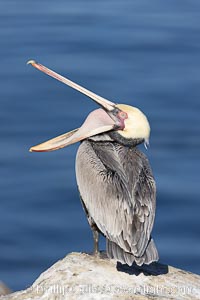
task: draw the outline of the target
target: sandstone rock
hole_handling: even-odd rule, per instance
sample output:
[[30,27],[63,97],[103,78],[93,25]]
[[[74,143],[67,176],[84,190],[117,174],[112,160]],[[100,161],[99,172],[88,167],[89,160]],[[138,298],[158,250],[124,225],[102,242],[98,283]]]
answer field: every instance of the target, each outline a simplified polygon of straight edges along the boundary
[[60,300],[64,299],[77,300],[86,300],[99,299],[103,300],[112,299],[168,299],[200,299],[200,276],[169,266],[158,263],[154,263],[149,266],[138,267],[136,266],[130,267],[116,263],[116,261],[107,259],[103,252],[100,258],[83,253],[71,253],[63,259],[59,261],[39,276],[32,286],[26,290],[13,293],[9,295],[0,297],[0,300],[44,300]]
[[11,293],[11,291],[1,280],[0,283],[0,297],[2,295],[6,295]]

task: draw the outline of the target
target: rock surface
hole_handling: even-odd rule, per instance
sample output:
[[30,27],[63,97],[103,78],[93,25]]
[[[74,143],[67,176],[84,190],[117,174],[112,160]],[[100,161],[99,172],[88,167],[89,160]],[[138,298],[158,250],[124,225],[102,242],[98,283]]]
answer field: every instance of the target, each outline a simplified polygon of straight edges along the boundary
[[11,291],[1,280],[0,282],[0,296],[10,294],[11,292]]
[[138,267],[137,266],[129,267],[120,264],[113,260],[108,260],[103,252],[100,258],[91,256],[83,253],[71,253],[63,259],[59,261],[39,276],[32,286],[26,290],[13,293],[9,295],[0,297],[0,300],[21,300],[25,299],[38,300],[57,300],[68,299],[72,300],[109,299],[169,299],[200,299],[200,276],[178,269],[158,263],[151,264],[150,266]]

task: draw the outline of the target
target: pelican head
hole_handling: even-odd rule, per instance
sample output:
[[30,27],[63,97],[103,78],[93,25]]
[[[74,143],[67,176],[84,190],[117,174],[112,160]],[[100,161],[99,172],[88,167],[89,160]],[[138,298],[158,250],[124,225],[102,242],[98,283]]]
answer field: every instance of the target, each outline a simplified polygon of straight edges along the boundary
[[115,138],[119,137],[118,141],[126,145],[126,144],[135,145],[144,142],[146,148],[149,144],[150,130],[150,126],[147,118],[143,112],[139,109],[135,107],[123,104],[118,104],[115,106],[128,115],[127,119],[125,119],[124,124],[124,128],[123,130],[119,129],[114,132],[111,133],[111,137]]
[[56,150],[85,139],[101,133],[108,132],[115,139],[121,141],[124,143],[137,140],[141,142],[144,141],[146,145],[148,143],[150,132],[150,127],[146,116],[138,108],[123,104],[116,104],[86,89],[66,78],[49,69],[41,64],[38,63],[31,59],[27,64],[31,64],[32,66],[58,80],[86,95],[100,105],[102,107],[95,110],[90,113],[80,128],[71,131],[37,145],[30,148],[30,151],[39,152],[43,152]]

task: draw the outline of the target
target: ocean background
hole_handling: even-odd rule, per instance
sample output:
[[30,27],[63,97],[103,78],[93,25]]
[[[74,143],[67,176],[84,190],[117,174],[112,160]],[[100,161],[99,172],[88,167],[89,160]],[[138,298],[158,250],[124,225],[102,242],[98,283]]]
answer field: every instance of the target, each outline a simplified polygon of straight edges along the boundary
[[[159,251],[160,262],[200,274],[200,100],[200,1],[187,0],[151,0],[70,1],[34,0],[1,0],[0,7],[0,229],[0,280],[4,281],[11,289],[18,290],[30,286],[40,273],[72,251],[91,251],[93,246],[90,229],[80,203],[76,183],[74,165],[78,144],[59,151],[48,153],[29,153],[29,147],[80,126],[90,111],[97,108],[96,104],[84,96],[51,78],[26,65],[27,60],[34,59],[102,96],[118,103],[124,103],[139,107],[148,116],[151,126],[150,149],[141,148],[149,158],[157,183],[157,209],[153,235]],[[101,240],[101,249],[105,248],[104,239]]]

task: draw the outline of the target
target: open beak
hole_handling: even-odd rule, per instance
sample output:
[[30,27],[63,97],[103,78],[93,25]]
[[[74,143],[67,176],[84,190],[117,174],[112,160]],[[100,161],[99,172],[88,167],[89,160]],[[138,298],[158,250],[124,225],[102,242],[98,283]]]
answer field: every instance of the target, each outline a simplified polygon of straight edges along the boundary
[[81,127],[47,141],[38,145],[31,147],[29,151],[39,152],[43,152],[56,150],[77,142],[95,135],[112,130],[118,130],[116,129],[124,130],[124,121],[120,117],[120,109],[116,107],[116,104],[100,96],[99,96],[83,87],[64,77],[49,69],[41,64],[38,63],[33,60],[31,60],[26,63],[32,65],[32,66],[54,78],[73,88],[86,95],[99,104],[103,108],[97,109],[90,113]]

